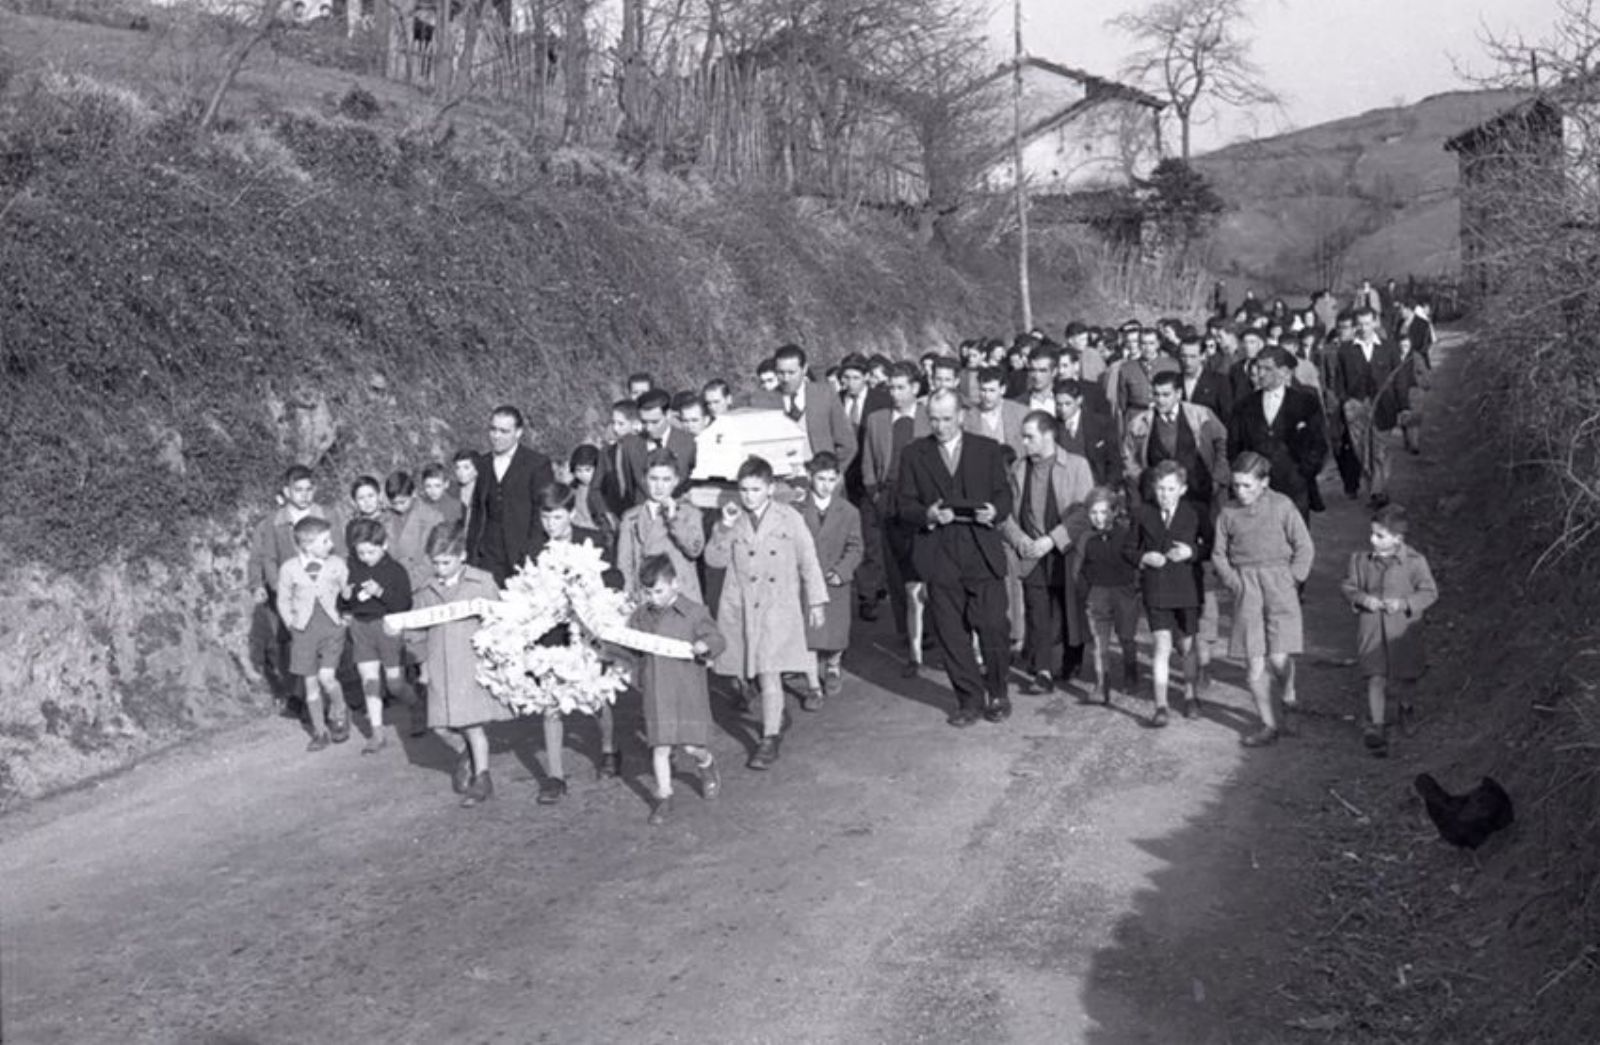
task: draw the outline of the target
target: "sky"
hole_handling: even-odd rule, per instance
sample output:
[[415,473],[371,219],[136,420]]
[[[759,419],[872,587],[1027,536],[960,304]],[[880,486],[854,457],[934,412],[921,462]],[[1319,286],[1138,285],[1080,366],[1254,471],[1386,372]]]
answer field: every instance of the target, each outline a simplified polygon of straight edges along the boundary
[[[1253,55],[1268,85],[1287,98],[1283,113],[1261,112],[1253,124],[1248,116],[1232,116],[1195,132],[1196,151],[1219,147],[1239,138],[1270,135],[1468,87],[1452,66],[1452,58],[1480,72],[1489,69],[1480,39],[1485,30],[1498,34],[1519,33],[1530,42],[1550,37],[1559,0],[1251,0]],[[1023,0],[1024,46],[1027,53],[1114,78],[1125,55],[1136,48],[1130,37],[1105,23],[1124,11],[1145,9],[1150,0]],[[994,34],[1010,53],[1012,0],[991,0],[999,5],[994,14]]]

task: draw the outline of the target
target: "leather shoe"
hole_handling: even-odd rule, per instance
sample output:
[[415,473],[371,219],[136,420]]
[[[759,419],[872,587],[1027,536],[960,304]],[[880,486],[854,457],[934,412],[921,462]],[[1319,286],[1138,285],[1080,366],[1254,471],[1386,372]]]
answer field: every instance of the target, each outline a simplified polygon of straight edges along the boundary
[[541,782],[537,800],[538,804],[551,805],[559,803],[568,792],[567,782],[562,778],[548,777]]
[[750,757],[747,763],[748,768],[755,770],[767,770],[779,759],[781,736],[763,736],[760,741],[755,751]]
[[1241,744],[1246,747],[1253,748],[1268,746],[1276,742],[1279,737],[1279,732],[1276,728],[1264,727],[1256,732],[1241,738]]
[[820,688],[806,691],[801,697],[801,709],[808,712],[816,712],[822,709],[825,699],[823,692]]
[[598,778],[614,778],[621,775],[621,761],[620,752],[602,752],[598,768]]
[[947,720],[948,724],[957,728],[965,728],[974,724],[980,719],[980,714],[976,709],[967,707],[960,707],[949,716]]
[[665,823],[670,812],[672,800],[671,796],[654,799],[648,819],[648,825],[653,826],[660,826]]
[[999,723],[1009,718],[1012,712],[1012,705],[1009,698],[1001,698],[990,703],[983,713],[983,717],[988,721],[994,723]]
[[465,808],[470,808],[488,801],[493,795],[493,786],[490,771],[486,770],[474,777],[461,800],[460,805]]
[[702,795],[705,800],[714,800],[719,797],[721,789],[720,773],[714,761],[696,767],[701,783]]
[[1029,682],[1027,692],[1033,695],[1039,695],[1051,693],[1054,688],[1054,679],[1049,671],[1038,671]]
[[901,677],[909,679],[918,677],[921,667],[920,662],[913,661],[909,661],[901,668]]
[[1153,713],[1149,723],[1152,728],[1165,728],[1169,723],[1169,710],[1164,707],[1158,707]]

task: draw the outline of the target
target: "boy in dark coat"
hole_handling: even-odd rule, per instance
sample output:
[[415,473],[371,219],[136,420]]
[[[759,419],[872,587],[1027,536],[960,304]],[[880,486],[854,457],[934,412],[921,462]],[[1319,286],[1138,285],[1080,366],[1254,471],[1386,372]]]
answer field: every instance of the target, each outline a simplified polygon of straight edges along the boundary
[[818,710],[822,697],[836,696],[842,689],[842,652],[849,647],[852,610],[854,604],[853,579],[864,555],[860,515],[856,507],[839,495],[842,476],[837,457],[829,451],[816,454],[808,464],[812,488],[799,507],[801,515],[814,540],[829,600],[824,607],[822,627],[807,627],[807,646],[817,652],[820,688],[814,688],[801,705],[805,710]]
[[1191,719],[1199,712],[1196,685],[1198,666],[1194,642],[1203,603],[1203,564],[1210,554],[1213,538],[1210,518],[1183,498],[1187,490],[1187,473],[1181,464],[1168,459],[1151,468],[1151,484],[1156,503],[1141,506],[1134,515],[1134,528],[1145,606],[1153,640],[1151,671],[1155,708],[1149,725],[1159,728],[1168,724],[1169,657],[1175,644],[1182,659],[1185,695],[1184,716]]

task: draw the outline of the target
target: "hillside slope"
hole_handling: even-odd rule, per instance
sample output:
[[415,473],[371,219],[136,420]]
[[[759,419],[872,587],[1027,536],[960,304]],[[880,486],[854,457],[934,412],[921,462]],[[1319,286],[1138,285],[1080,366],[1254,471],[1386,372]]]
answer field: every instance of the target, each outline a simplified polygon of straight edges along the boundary
[[600,154],[545,150],[484,123],[471,141],[411,119],[399,90],[274,59],[254,76],[220,133],[198,136],[182,103],[112,78],[141,34],[0,14],[0,41],[33,47],[0,94],[0,446],[9,464],[0,542],[9,552],[0,594],[0,798],[39,794],[124,762],[130,755],[262,706],[247,663],[252,614],[243,543],[250,522],[268,509],[284,466],[296,460],[317,468],[322,502],[339,505],[354,476],[417,468],[462,447],[481,448],[487,412],[500,402],[523,408],[534,444],[559,460],[598,429],[627,372],[650,369],[670,388],[690,388],[717,374],[745,387],[757,358],[792,339],[829,361],[850,350],[904,353],[1011,326],[1012,296],[1005,282],[953,266],[896,222],[781,197],[731,194],[665,175],[635,174]]
[[1273,291],[1302,291],[1326,284],[1343,285],[1361,277],[1454,275],[1459,266],[1456,157],[1442,148],[1448,138],[1523,98],[1515,91],[1463,91],[1433,96],[1409,106],[1376,110],[1267,139],[1238,144],[1197,158],[1194,164],[1211,179],[1230,208],[1216,234],[1214,255],[1221,270]]

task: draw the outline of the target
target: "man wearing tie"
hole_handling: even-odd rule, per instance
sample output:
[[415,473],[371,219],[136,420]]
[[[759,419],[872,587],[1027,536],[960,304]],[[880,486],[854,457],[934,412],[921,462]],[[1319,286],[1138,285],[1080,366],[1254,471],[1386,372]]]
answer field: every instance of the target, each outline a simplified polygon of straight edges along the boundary
[[1181,377],[1177,373],[1161,372],[1152,381],[1152,407],[1128,418],[1122,448],[1124,475],[1132,502],[1153,501],[1153,492],[1145,480],[1153,467],[1164,460],[1176,460],[1186,472],[1186,500],[1192,502],[1200,513],[1209,516],[1212,506],[1231,481],[1226,429],[1207,407],[1181,401]]
[[759,407],[780,409],[805,429],[808,440],[808,457],[823,451],[832,451],[845,471],[853,463],[857,450],[857,435],[847,419],[840,399],[826,382],[808,382],[806,376],[807,356],[804,350],[792,343],[779,347],[773,358],[777,376],[777,388],[759,393],[752,404]]
[[1234,404],[1231,383],[1227,376],[1206,367],[1201,339],[1198,334],[1185,333],[1179,344],[1179,362],[1182,380],[1181,389],[1183,401],[1205,407],[1225,425],[1232,417]]
[[685,485],[694,468],[696,457],[696,439],[688,432],[672,426],[669,419],[671,395],[663,389],[653,389],[643,394],[637,401],[641,433],[647,454],[663,448],[669,451],[678,459],[681,481]]
[[1022,458],[1022,423],[1028,412],[1021,403],[1003,398],[1005,374],[999,367],[981,367],[977,373],[976,398],[973,406],[965,412],[964,431],[990,438],[1010,449],[1013,459]]
[[1120,446],[1116,438],[1114,422],[1107,416],[1084,409],[1085,386],[1080,380],[1062,379],[1056,382],[1053,395],[1054,411],[1060,423],[1057,432],[1058,441],[1064,449],[1086,459],[1097,485],[1113,485],[1120,476],[1122,470]]
[[[1004,543],[997,528],[1012,515],[1013,496],[1000,445],[989,439],[961,432],[959,397],[943,389],[930,396],[926,407],[931,436],[913,441],[904,451],[899,478],[898,514],[902,522],[915,529],[912,558],[926,586],[929,610],[958,705],[947,721],[954,727],[967,727],[981,716],[998,723],[1012,712],[1007,686],[1009,655],[1005,584],[1006,562]],[[981,671],[971,641],[975,631],[984,662]]]

